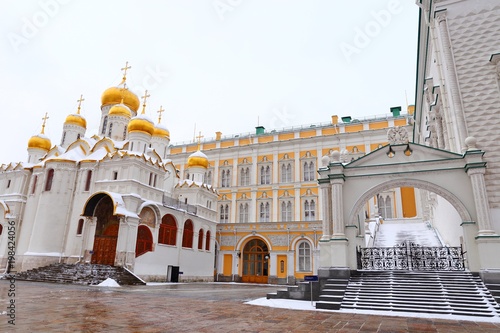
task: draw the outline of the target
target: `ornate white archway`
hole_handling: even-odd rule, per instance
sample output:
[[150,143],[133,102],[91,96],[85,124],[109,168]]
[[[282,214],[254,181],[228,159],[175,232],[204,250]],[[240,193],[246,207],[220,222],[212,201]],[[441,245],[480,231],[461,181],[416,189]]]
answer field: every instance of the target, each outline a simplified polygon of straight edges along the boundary
[[[336,151],[322,159],[323,165],[318,171],[320,175],[319,180],[322,198],[323,234],[320,243],[320,255],[321,267],[348,267],[356,270],[355,248],[361,245],[357,223],[357,215],[367,200],[382,191],[397,187],[415,187],[433,192],[444,198],[456,209],[462,220],[465,244],[469,259],[469,268],[473,271],[489,268],[500,268],[500,258],[491,255],[491,251],[500,251],[500,237],[495,230],[492,230],[487,195],[484,182],[486,164],[483,160],[484,152],[476,148],[474,138],[469,138],[465,141],[468,148],[462,155],[409,142],[401,133],[391,136],[389,132],[390,144],[346,165],[340,161],[340,153]],[[393,132],[401,131],[401,128],[393,128]]]

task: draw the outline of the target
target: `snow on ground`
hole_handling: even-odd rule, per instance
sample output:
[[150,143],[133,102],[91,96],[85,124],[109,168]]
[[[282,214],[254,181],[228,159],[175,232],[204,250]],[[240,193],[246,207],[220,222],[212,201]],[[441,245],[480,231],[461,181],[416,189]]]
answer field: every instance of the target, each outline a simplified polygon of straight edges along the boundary
[[374,247],[392,247],[406,241],[412,242],[424,246],[442,246],[440,241],[433,228],[424,222],[411,222],[406,220],[402,221],[398,220],[398,221],[385,220],[379,227],[378,231],[375,237]]
[[334,310],[317,309],[312,305],[310,301],[305,301],[285,299],[272,299],[260,298],[251,301],[245,302],[245,304],[278,308],[297,310],[303,310],[342,313],[347,313],[371,315],[382,316],[412,317],[416,318],[439,319],[459,321],[490,322],[500,323],[500,317],[483,317],[467,316],[434,314],[418,313],[387,311],[363,310],[352,310],[348,309]]
[[108,278],[96,286],[105,287],[120,287],[120,286],[115,280],[111,278]]

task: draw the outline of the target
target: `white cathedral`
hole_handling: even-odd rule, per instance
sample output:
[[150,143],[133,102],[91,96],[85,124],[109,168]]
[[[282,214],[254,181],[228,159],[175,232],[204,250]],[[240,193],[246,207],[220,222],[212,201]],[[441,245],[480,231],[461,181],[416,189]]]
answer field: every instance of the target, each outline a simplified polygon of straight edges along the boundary
[[182,280],[213,281],[214,272],[217,192],[203,181],[209,160],[201,151],[194,152],[188,159],[190,179],[182,179],[167,154],[170,132],[160,123],[162,111],[160,107],[157,125],[145,115],[147,91],[143,97],[142,113],[138,114],[140,100],[126,86],[126,72],[129,67],[125,66],[123,80],[118,86],[105,90],[101,98],[101,117],[99,134],[91,137],[86,136],[86,120],[80,113],[81,99],[76,113],[68,115],[64,123],[60,145],[54,145],[44,132],[47,115],[43,118],[41,133],[28,139],[28,162],[2,165],[0,171],[0,260],[2,273],[8,270],[9,260],[13,270],[18,272],[55,263],[90,263],[120,266],[128,269],[145,280],[165,280],[170,265],[182,270]]

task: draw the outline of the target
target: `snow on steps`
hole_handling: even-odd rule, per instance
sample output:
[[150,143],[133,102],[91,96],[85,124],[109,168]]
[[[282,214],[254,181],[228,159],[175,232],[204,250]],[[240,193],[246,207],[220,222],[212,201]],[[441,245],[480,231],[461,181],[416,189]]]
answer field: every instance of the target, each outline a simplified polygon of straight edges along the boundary
[[331,293],[327,283],[320,294],[320,301],[316,303],[316,308],[329,309],[348,309],[394,311],[424,313],[447,314],[475,316],[500,317],[500,307],[479,277],[474,276],[469,272],[418,272],[396,271],[359,271],[357,275],[352,275],[345,289],[345,293],[339,303],[339,297]]

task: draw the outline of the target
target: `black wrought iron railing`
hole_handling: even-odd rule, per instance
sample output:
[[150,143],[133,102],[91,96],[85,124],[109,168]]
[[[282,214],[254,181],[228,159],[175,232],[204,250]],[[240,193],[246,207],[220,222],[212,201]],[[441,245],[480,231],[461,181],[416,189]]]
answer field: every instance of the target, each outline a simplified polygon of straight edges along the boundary
[[465,262],[464,253],[462,247],[428,247],[410,242],[404,242],[393,247],[378,247],[362,248],[358,249],[358,268],[365,270],[413,270],[417,271],[422,270],[428,271],[432,270],[437,271],[458,271],[465,270]]

